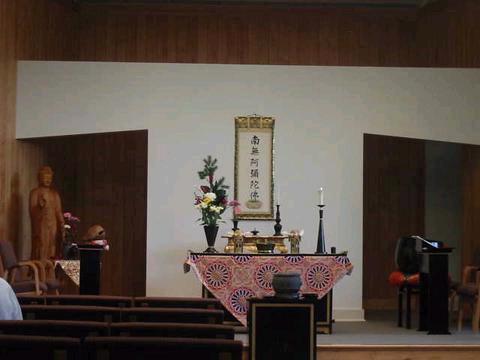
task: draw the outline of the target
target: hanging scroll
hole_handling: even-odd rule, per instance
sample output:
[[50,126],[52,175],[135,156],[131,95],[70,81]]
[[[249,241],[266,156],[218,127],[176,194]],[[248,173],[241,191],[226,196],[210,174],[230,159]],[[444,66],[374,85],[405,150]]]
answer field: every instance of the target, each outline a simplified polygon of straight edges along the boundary
[[235,216],[239,219],[273,219],[273,159],[274,127],[275,119],[271,117],[266,117],[254,115],[252,116],[241,116],[235,118],[235,197],[240,203],[240,210],[237,210]]

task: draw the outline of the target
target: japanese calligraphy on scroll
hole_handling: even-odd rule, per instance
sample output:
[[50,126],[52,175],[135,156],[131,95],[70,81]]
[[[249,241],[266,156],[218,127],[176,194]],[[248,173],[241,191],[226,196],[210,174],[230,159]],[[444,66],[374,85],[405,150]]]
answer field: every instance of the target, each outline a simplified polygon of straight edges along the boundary
[[273,158],[274,126],[275,120],[271,117],[255,116],[241,116],[235,118],[235,199],[239,201],[241,205],[240,210],[236,212],[236,217],[240,219],[273,219]]

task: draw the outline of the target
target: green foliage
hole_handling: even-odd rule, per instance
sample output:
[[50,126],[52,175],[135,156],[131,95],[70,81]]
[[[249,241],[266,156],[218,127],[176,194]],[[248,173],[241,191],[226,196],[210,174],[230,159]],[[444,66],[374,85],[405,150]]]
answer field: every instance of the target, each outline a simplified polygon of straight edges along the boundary
[[[217,159],[213,159],[210,155],[207,158],[203,159],[204,166],[202,170],[198,171],[198,175],[201,180],[207,180],[208,185],[199,186],[203,194],[195,194],[195,206],[200,210],[202,215],[201,222],[205,225],[214,225],[221,219],[221,215],[226,210],[229,205],[227,197],[227,190],[229,186],[225,184],[225,179],[223,176],[216,181],[214,177],[215,173],[218,168]],[[205,198],[209,192],[215,194],[215,198],[212,202]]]
[[218,180],[214,180],[214,174],[218,168],[217,163],[217,159],[212,159],[211,155],[208,155],[207,158],[203,159],[204,165],[204,169],[198,172],[198,175],[201,180],[207,179],[209,183],[209,190],[222,198],[226,196],[226,190],[229,189],[229,186],[224,184],[226,178],[222,177]]
[[211,155],[207,155],[209,156],[203,160],[204,164],[204,168],[203,170],[198,172],[199,178],[202,180],[210,176],[213,176],[218,167],[216,164],[217,163],[217,159],[212,159]]

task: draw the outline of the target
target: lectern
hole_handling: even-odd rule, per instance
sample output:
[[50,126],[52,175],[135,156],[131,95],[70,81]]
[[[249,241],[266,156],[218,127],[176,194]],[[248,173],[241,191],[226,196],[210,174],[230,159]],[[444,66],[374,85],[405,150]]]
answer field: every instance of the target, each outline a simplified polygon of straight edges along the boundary
[[250,351],[249,360],[255,360],[271,359],[282,360],[316,360],[316,354],[315,301],[310,299],[286,299],[275,297],[266,297],[262,298],[249,298],[249,337]]
[[80,257],[80,287],[79,291],[80,295],[99,295],[100,289],[101,260],[104,249],[102,245],[95,245],[86,244],[78,246]]
[[441,247],[441,244],[431,246],[433,242],[429,242],[422,239],[420,255],[421,259],[420,272],[419,331],[428,331],[428,334],[450,334],[449,329],[449,322],[448,299],[449,292],[448,265],[448,256],[453,249],[451,248]]

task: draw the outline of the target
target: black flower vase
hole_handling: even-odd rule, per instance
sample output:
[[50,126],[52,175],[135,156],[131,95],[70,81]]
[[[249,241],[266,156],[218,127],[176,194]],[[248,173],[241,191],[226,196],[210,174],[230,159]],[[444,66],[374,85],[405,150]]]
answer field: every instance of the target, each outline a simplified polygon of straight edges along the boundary
[[207,225],[203,227],[205,228],[204,229],[207,241],[208,247],[204,252],[207,253],[216,253],[218,252],[214,247],[219,227],[215,225]]

